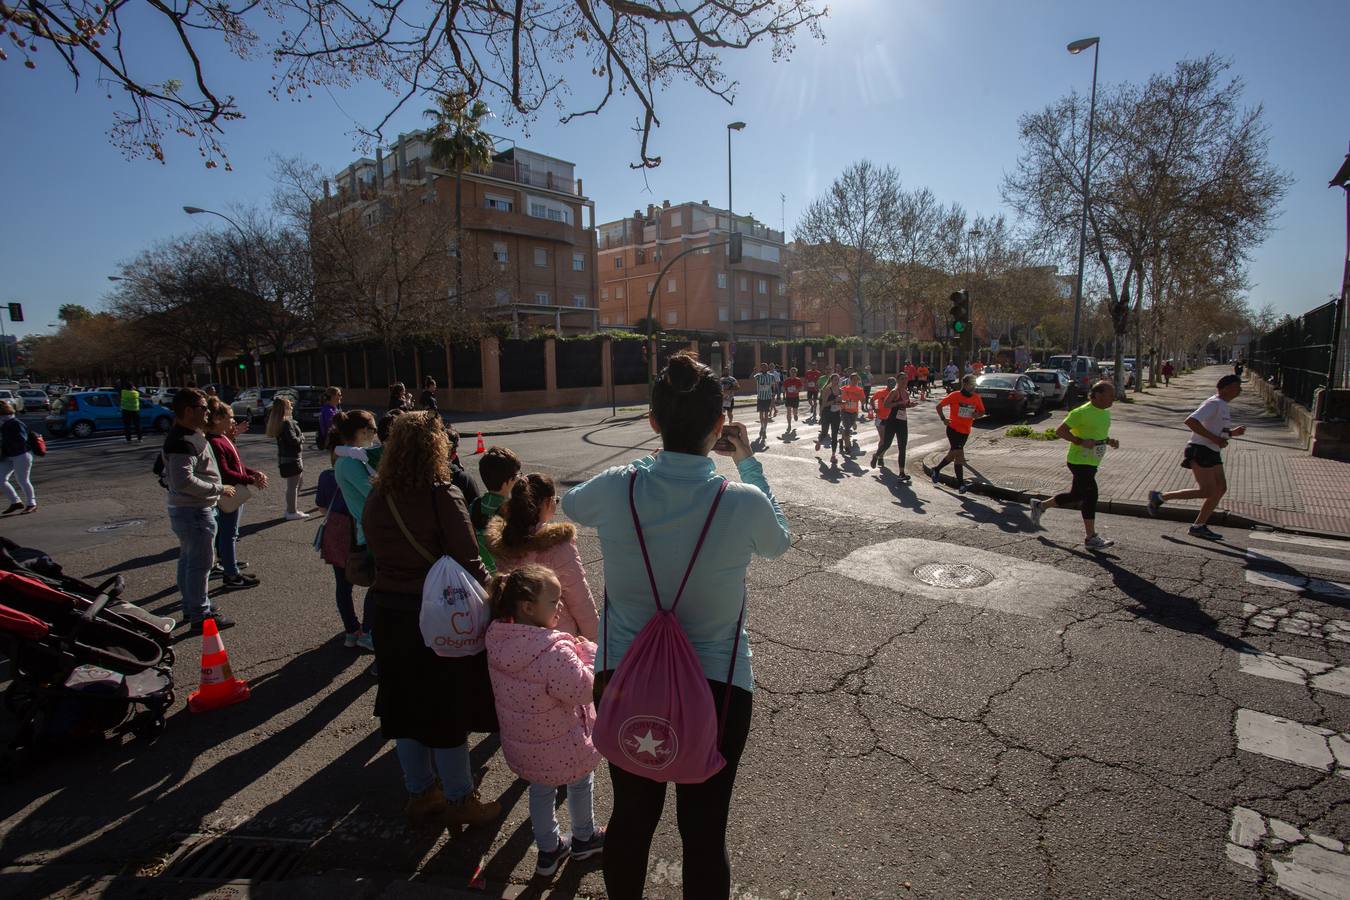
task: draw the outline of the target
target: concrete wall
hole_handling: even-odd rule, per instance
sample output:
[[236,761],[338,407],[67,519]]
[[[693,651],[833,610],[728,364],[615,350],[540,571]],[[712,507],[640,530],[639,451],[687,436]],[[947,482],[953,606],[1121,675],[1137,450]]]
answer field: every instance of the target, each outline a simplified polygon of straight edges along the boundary
[[[1252,382],[1268,406],[1272,407],[1290,423],[1298,433],[1305,448],[1314,456],[1318,457],[1350,461],[1350,422],[1340,421],[1330,421],[1320,418],[1312,411],[1274,389],[1266,380],[1253,373]],[[1350,392],[1319,389],[1314,396],[1314,407],[1320,411],[1331,405],[1339,406],[1346,402],[1345,395]]]

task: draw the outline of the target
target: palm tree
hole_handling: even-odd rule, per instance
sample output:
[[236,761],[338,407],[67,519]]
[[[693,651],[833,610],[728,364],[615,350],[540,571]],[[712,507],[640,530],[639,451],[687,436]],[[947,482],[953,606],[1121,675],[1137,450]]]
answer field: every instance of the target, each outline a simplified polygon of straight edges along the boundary
[[484,102],[462,92],[453,92],[438,97],[436,108],[425,110],[424,115],[434,121],[428,133],[431,149],[431,161],[443,167],[453,170],[455,177],[456,281],[456,303],[463,303],[462,175],[465,170],[484,168],[490,163],[494,146],[492,138],[482,128],[483,121],[493,114]]

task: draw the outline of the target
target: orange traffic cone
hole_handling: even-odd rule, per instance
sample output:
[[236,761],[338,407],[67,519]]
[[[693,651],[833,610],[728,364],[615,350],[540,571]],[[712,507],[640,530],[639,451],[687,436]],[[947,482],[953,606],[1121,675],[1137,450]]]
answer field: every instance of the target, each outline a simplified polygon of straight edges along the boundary
[[209,617],[204,620],[201,671],[199,689],[191,693],[188,699],[189,709],[193,712],[205,712],[240,702],[251,696],[247,682],[233,675],[225,648],[214,619]]
[[486,449],[484,443],[482,434],[480,431],[477,435],[477,441],[476,448],[474,452],[475,455],[485,453]]

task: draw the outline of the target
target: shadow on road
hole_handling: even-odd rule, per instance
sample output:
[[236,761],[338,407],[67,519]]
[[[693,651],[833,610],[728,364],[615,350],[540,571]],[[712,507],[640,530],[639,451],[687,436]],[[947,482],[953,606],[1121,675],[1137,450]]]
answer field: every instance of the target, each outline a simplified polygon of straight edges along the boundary
[[911,509],[918,514],[926,515],[925,503],[915,492],[910,484],[902,482],[899,474],[884,465],[875,472],[876,479],[887,488],[895,499],[894,504],[906,508]]

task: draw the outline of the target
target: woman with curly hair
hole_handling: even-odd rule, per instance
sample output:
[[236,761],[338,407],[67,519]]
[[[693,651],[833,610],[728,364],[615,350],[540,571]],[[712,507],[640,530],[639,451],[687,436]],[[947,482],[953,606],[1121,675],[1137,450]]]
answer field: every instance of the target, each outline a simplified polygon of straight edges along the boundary
[[470,768],[467,738],[469,730],[497,731],[496,721],[485,722],[483,713],[494,719],[485,652],[469,657],[440,657],[425,645],[418,620],[425,575],[441,555],[449,555],[482,584],[488,582],[463,494],[451,482],[449,443],[443,423],[436,414],[406,411],[394,421],[362,517],[364,537],[375,560],[375,579],[368,595],[373,604],[373,633],[379,677],[375,708],[384,738],[394,740],[409,797],[405,812],[411,823],[476,824],[496,818],[501,805],[480,800]]

